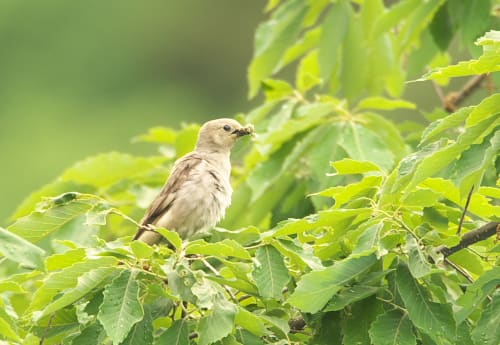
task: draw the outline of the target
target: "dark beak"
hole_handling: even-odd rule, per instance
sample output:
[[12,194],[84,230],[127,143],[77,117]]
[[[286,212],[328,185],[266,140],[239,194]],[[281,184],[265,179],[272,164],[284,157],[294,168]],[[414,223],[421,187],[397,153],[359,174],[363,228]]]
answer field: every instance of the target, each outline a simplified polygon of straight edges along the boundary
[[232,133],[233,134],[237,135],[239,137],[251,134],[253,133],[253,127],[245,127],[247,128],[242,128],[234,130]]

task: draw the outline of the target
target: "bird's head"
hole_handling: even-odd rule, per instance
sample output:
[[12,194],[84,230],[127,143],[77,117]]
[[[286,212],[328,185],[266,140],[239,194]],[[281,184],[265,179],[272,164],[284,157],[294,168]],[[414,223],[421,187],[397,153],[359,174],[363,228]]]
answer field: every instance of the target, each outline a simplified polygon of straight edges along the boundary
[[245,127],[235,120],[227,118],[223,118],[206,122],[201,128],[199,134],[196,149],[199,150],[216,151],[225,152],[229,151],[237,140],[239,138],[246,135],[252,134],[254,130],[252,124]]

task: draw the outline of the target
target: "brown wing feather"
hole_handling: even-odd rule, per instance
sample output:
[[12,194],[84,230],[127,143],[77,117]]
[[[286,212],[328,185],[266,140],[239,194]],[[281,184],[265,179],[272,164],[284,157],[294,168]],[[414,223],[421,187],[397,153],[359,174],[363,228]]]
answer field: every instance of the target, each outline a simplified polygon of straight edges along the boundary
[[158,195],[154,200],[141,221],[141,226],[138,230],[134,238],[134,240],[139,238],[145,230],[145,226],[149,224],[153,224],[164,214],[168,211],[175,200],[175,195],[182,185],[188,180],[193,168],[201,162],[203,159],[196,154],[192,153],[184,157],[177,161],[171,174],[166,183]]

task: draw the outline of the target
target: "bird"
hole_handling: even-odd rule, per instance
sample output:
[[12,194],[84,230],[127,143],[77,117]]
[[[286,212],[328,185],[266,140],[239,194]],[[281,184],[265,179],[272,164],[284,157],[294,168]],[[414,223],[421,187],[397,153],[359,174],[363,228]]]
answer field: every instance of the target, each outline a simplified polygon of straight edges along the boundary
[[155,231],[155,227],[161,227],[178,233],[182,239],[188,239],[206,232],[217,224],[225,215],[225,211],[231,202],[232,188],[230,182],[231,165],[230,158],[231,149],[238,139],[254,132],[253,125],[242,126],[238,121],[228,118],[221,118],[206,122],[201,126],[194,150],[178,159],[174,164],[170,175],[161,190],[147,210],[141,222],[134,239],[144,242],[150,245],[166,242],[162,235]]

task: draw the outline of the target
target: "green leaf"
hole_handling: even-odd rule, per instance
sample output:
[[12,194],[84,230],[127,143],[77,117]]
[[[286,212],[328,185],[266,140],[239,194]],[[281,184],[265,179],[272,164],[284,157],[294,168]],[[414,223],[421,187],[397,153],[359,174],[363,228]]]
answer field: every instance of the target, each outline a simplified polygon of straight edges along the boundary
[[475,75],[500,71],[500,31],[491,30],[476,41],[476,45],[483,46],[483,54],[477,59],[459,62],[458,64],[435,69],[422,76],[419,80],[427,80],[462,76]]
[[481,315],[478,321],[476,326],[472,332],[472,338],[475,345],[497,345],[500,338],[500,293],[497,292],[493,297],[491,302],[486,306]]
[[174,345],[189,345],[189,330],[188,323],[187,319],[181,319],[173,322],[173,324],[164,332],[161,335],[155,342],[155,345],[161,345],[165,344]]
[[287,268],[285,265],[283,258],[277,249],[270,245],[266,245],[257,249],[255,256],[255,269],[252,274],[252,275],[256,282],[260,295],[264,298],[272,298],[278,300],[282,299],[282,291],[290,279]]
[[63,269],[67,267],[71,266],[76,263],[86,261],[86,254],[85,249],[81,248],[72,249],[65,252],[61,254],[54,254],[46,258],[46,267],[48,271],[54,271]]
[[460,126],[462,126],[465,120],[471,112],[475,107],[465,107],[461,108],[457,111],[441,119],[435,121],[428,125],[422,134],[422,138],[419,144],[420,147],[430,143],[431,140],[436,139],[443,136],[445,131],[449,131],[451,129],[455,129]]
[[408,250],[409,261],[408,263],[409,269],[413,277],[418,279],[433,273],[439,272],[439,270],[433,268],[429,263],[427,258],[421,250],[418,243],[415,238],[411,235],[407,235],[406,242],[407,252]]
[[333,227],[341,223],[347,219],[351,219],[358,217],[358,219],[366,219],[371,215],[373,210],[368,208],[360,208],[356,209],[340,209],[321,211],[316,214],[313,214],[302,219],[294,220],[289,220],[279,223],[276,228],[274,233],[270,233],[269,235],[277,238],[283,236],[300,233],[324,226],[331,226]]
[[407,157],[400,164],[399,170],[400,178],[397,186],[407,191],[412,189],[426,178],[431,177],[439,172],[455,160],[461,153],[467,149],[475,142],[480,142],[500,124],[500,117],[489,117],[464,132],[457,138],[456,142],[448,144],[443,147],[444,142],[440,142],[424,148]]
[[343,344],[356,344],[371,345],[369,334],[370,325],[374,322],[378,314],[382,312],[383,310],[381,302],[374,297],[371,297],[355,303],[350,306],[349,312],[345,318],[342,326],[343,338],[342,340]]
[[101,324],[96,322],[88,326],[83,329],[79,335],[72,339],[71,345],[97,345],[102,344],[105,337],[105,333]]
[[353,285],[355,286],[343,288],[339,293],[334,295],[323,310],[324,312],[331,311],[336,311],[341,310],[347,306],[371,296],[381,291],[381,288],[376,286],[360,285]]
[[13,328],[12,327],[10,323],[5,320],[1,315],[0,317],[0,334],[5,337],[13,340],[17,342],[21,341],[21,339],[19,336],[17,331]]
[[316,85],[320,84],[322,80],[321,80],[319,75],[318,52],[317,50],[313,50],[300,61],[296,77],[296,82],[297,88],[300,92],[305,93]]
[[357,198],[362,197],[368,196],[369,198],[369,193],[377,189],[380,185],[383,179],[381,176],[365,176],[361,181],[356,183],[352,183],[346,186],[341,186],[331,187],[323,191],[316,193],[312,194],[313,196],[316,195],[330,197],[335,199],[335,203],[334,208],[339,208],[346,203]]
[[319,46],[318,60],[322,79],[327,85],[332,75],[333,71],[338,62],[340,49],[344,40],[348,27],[349,9],[347,1],[340,1],[333,4],[325,18],[321,27],[321,34]]
[[[153,327],[153,322],[150,309],[149,307],[145,306],[144,311],[144,316],[142,320],[134,324],[131,329],[124,341],[119,345],[152,345],[154,332]],[[168,344],[174,344],[169,342]]]
[[409,17],[421,3],[419,0],[409,0],[395,3],[393,6],[376,20],[372,32],[371,39],[373,39],[384,33],[388,31],[402,20]]
[[15,223],[8,227],[9,231],[22,237],[30,242],[37,243],[76,218],[90,211],[99,205],[103,205],[103,200],[93,195],[74,193],[67,193],[58,197],[47,200],[39,204],[36,211],[27,216],[17,219]]
[[162,235],[166,240],[176,248],[178,249],[182,247],[182,240],[180,236],[177,232],[163,228],[155,228],[155,232],[156,231]]
[[466,196],[472,188],[480,186],[484,174],[488,167],[493,165],[494,159],[498,155],[500,148],[500,131],[496,131],[493,136],[484,140],[483,143],[477,145],[473,145],[467,150],[463,152],[460,158],[455,163],[452,168],[453,179],[456,185],[460,186],[460,194],[462,198]]
[[393,122],[388,120],[382,116],[374,113],[365,113],[355,116],[365,127],[373,132],[381,139],[384,144],[392,153],[396,162],[398,161],[409,152],[408,147],[400,132]]
[[373,265],[377,260],[375,254],[354,258],[347,258],[341,261],[337,262],[332,266],[320,271],[313,271],[302,276],[295,290],[288,300],[288,302],[299,309],[304,312],[315,313],[322,309],[332,297],[336,293],[346,284]]
[[154,253],[154,249],[150,246],[143,242],[139,241],[135,241],[131,242],[130,246],[135,256],[140,259],[146,259],[151,257]]
[[349,7],[348,16],[349,21],[347,31],[341,51],[343,64],[340,73],[340,80],[345,97],[351,103],[360,96],[365,89],[368,81],[368,65],[366,64],[365,55],[367,49],[363,34],[363,24],[360,17],[356,15],[351,7]]
[[369,331],[370,337],[374,345],[416,345],[416,339],[412,325],[408,318],[408,314],[402,312],[398,310],[392,310],[378,316],[375,322],[371,326]]
[[330,164],[336,171],[335,175],[363,174],[365,173],[374,171],[379,172],[381,171],[380,167],[374,163],[369,161],[361,161],[355,160],[351,158],[345,158],[339,161],[331,162]]
[[44,269],[43,261],[46,254],[44,250],[13,233],[0,227],[0,254],[3,254],[7,258],[15,262],[17,262],[29,268],[33,268]]
[[29,309],[32,310],[39,310],[41,309],[51,302],[54,296],[61,291],[67,291],[78,286],[80,278],[85,276],[94,270],[114,266],[118,262],[116,258],[110,256],[106,256],[81,262],[77,262],[70,266],[66,267],[60,271],[51,273],[44,281],[42,285],[37,289],[32,299]]
[[158,166],[166,159],[162,157],[153,157],[149,158],[141,157],[137,157],[127,154],[112,152],[97,155],[84,160],[77,163],[62,174],[60,179],[64,181],[73,181],[84,184],[100,187],[104,187],[109,186],[123,179],[129,179],[149,171]]
[[430,301],[426,295],[423,287],[411,276],[410,272],[406,266],[400,265],[397,270],[396,279],[397,288],[407,310],[410,319],[415,325],[426,333],[434,338],[448,339],[453,343],[456,336],[456,326],[452,310],[450,305],[437,303]]
[[254,97],[257,93],[261,81],[270,75],[278,64],[286,50],[295,40],[299,33],[302,22],[306,13],[306,4],[301,0],[288,1],[284,6],[279,7],[273,14],[270,20],[260,25],[257,29],[255,36],[254,56],[248,70],[249,94],[250,98]]
[[149,128],[148,133],[140,135],[133,138],[133,142],[147,142],[167,144],[174,144],[178,135],[176,130],[167,127],[163,127],[157,126],[159,127],[155,127]]
[[482,301],[484,301],[488,295],[492,294],[497,288],[500,283],[500,267],[497,266],[492,269],[485,272],[472,284],[468,286],[466,292],[458,299],[457,304],[462,307],[456,311],[455,317],[458,325],[467,319],[472,312],[481,306]]
[[282,80],[270,79],[269,78],[262,81],[262,87],[264,91],[266,99],[266,102],[270,102],[285,99],[293,95],[294,91],[293,87],[288,83]]
[[366,127],[353,122],[348,122],[345,125],[341,139],[338,144],[347,152],[350,158],[360,161],[369,161],[375,163],[386,171],[392,168],[394,161],[394,157],[391,151],[378,135]]
[[[466,128],[470,128],[477,125],[483,121],[488,119],[494,117],[498,118],[498,114],[500,113],[500,93],[496,93],[482,100],[477,106],[473,108],[466,120]],[[499,53],[500,51],[500,42],[499,44]]]
[[103,268],[95,269],[85,273],[79,277],[77,285],[73,288],[68,290],[61,296],[45,307],[41,313],[36,315],[36,318],[41,318],[61,309],[73,303],[89,293],[98,286],[100,285],[114,273],[118,270],[114,267],[105,267]]
[[414,109],[417,107],[414,103],[399,99],[389,99],[381,97],[368,97],[370,98],[365,98],[358,103],[357,108],[358,110],[367,109],[390,110],[402,108],[405,109]]
[[257,336],[262,336],[268,333],[266,328],[265,323],[260,317],[249,311],[239,306],[238,307],[238,311],[235,318],[235,325],[239,326],[247,330],[253,334]]
[[203,240],[197,240],[189,243],[186,248],[186,254],[196,254],[209,255],[219,257],[235,257],[243,259],[251,260],[251,256],[248,252],[242,245],[235,241],[230,239],[226,239],[215,243],[208,243]]
[[120,343],[124,340],[134,324],[140,321],[144,315],[144,310],[138,298],[139,288],[136,278],[137,276],[137,271],[123,270],[105,289],[103,302],[100,307],[97,317],[103,326],[107,334],[111,339],[115,345]]
[[199,344],[202,345],[207,345],[222,339],[232,332],[237,311],[237,309],[235,305],[221,298],[220,298],[215,301],[211,314],[200,319],[198,330],[200,339]]

